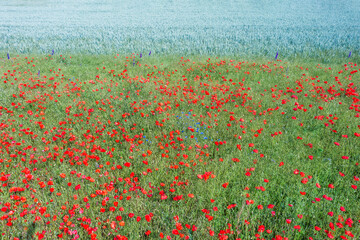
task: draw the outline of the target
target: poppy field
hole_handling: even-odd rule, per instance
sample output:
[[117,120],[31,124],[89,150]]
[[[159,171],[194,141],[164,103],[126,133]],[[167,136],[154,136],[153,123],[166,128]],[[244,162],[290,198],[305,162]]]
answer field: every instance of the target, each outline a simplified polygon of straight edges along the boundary
[[1,55],[0,68],[0,239],[223,239],[277,239],[360,239],[360,95],[360,67],[351,55],[343,61],[324,63],[309,60],[285,61],[276,55],[275,59],[260,58],[252,60],[233,57],[161,56],[143,52],[124,55],[89,56],[83,55]]

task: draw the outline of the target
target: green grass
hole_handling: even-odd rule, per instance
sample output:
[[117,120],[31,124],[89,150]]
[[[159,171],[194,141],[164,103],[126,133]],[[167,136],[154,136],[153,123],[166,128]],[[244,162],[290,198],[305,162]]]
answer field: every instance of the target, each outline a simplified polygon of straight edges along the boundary
[[[325,239],[329,230],[336,240],[343,236],[350,239],[360,238],[360,191],[351,187],[359,185],[359,136],[359,71],[358,58],[331,59],[329,55],[311,59],[301,57],[282,60],[259,58],[240,59],[233,56],[143,56],[73,55],[61,56],[24,55],[9,59],[1,59],[0,105],[1,155],[0,171],[2,176],[12,175],[0,183],[1,215],[0,228],[4,239],[36,239],[44,230],[45,239],[55,239],[62,233],[64,239],[91,239],[112,239],[119,234],[130,239],[158,239],[162,234],[176,240],[181,238],[177,231],[189,239],[211,239],[210,233],[214,230],[214,239],[225,232],[229,239],[272,239],[277,235],[291,239]],[[64,227],[78,232],[70,236],[64,233]],[[113,180],[113,186],[106,194],[96,190],[106,190]],[[24,188],[24,192],[12,192],[12,187]],[[148,223],[144,217],[150,214],[154,215]],[[331,230],[329,223],[335,224],[336,231]],[[167,199],[161,199],[162,191],[167,195]],[[231,230],[226,233],[227,224],[231,224]],[[260,226],[264,226],[264,232],[258,231]],[[93,181],[80,178],[89,176]],[[175,215],[181,225],[176,225]],[[92,233],[89,228],[99,228]],[[205,181],[206,172],[209,178]]]

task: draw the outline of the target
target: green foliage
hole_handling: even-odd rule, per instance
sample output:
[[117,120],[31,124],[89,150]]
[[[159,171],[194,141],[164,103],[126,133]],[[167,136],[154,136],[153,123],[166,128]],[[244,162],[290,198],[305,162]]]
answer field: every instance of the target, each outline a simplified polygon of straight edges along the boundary
[[[106,239],[121,235],[136,239],[158,239],[160,234],[177,239],[183,234],[191,239],[215,239],[223,230],[230,239],[274,238],[278,235],[292,239],[325,238],[332,222],[337,230],[330,233],[337,239],[342,236],[359,238],[360,197],[358,188],[359,166],[359,115],[358,98],[359,75],[357,62],[335,61],[327,64],[321,63],[321,59],[271,60],[256,57],[250,61],[229,57],[220,58],[197,55],[186,58],[177,55],[141,56],[133,54],[129,56],[85,55],[68,56],[14,56],[9,60],[1,58],[0,107],[0,126],[1,218],[0,227],[4,234],[3,238],[36,239],[43,233],[46,239],[55,239],[61,234],[66,240],[77,236],[81,239],[97,238]],[[322,231],[316,231],[315,226],[321,227]]]

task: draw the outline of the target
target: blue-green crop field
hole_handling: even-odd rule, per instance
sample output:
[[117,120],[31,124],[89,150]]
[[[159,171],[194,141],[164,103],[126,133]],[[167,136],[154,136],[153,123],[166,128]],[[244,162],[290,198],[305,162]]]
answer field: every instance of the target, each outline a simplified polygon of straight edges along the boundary
[[320,1],[271,1],[267,0],[253,1],[238,0],[234,1],[146,1],[132,0],[117,1],[113,0],[105,1],[65,0],[59,1],[18,0],[14,1],[0,1],[0,19],[1,52],[24,53],[50,53],[53,49],[58,53],[125,54],[136,52],[186,55],[193,54],[201,54],[246,56],[253,55],[274,57],[277,50],[281,56],[321,56],[330,51],[329,56],[347,53],[358,54],[360,47],[359,4],[357,0]]

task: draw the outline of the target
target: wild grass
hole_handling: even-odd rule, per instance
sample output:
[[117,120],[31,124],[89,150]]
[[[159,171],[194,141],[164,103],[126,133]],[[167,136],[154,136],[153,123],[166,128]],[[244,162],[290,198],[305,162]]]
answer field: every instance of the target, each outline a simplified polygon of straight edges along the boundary
[[144,53],[125,56],[113,55],[24,55],[1,59],[0,106],[0,121],[1,223],[2,239],[120,239],[124,237],[131,239],[216,239],[320,239],[329,238],[356,239],[360,237],[359,152],[360,135],[359,114],[359,59],[326,57],[310,58],[268,59],[264,57],[245,59],[234,56],[218,57],[199,55],[151,55]]

